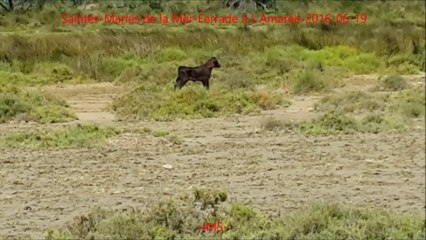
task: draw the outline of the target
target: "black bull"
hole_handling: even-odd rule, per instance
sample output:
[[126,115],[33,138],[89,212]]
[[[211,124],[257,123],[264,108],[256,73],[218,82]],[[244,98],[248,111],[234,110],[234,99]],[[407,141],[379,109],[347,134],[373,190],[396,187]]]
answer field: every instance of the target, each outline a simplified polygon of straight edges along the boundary
[[178,69],[178,76],[175,83],[174,90],[182,88],[189,80],[194,81],[192,82],[200,81],[206,89],[209,89],[209,82],[213,68],[220,68],[221,66],[217,60],[215,56],[210,59],[205,64],[195,67],[179,66]]

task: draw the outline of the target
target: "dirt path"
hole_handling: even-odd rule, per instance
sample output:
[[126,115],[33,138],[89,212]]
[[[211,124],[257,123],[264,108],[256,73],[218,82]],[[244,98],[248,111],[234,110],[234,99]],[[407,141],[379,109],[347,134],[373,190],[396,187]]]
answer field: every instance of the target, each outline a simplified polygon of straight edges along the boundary
[[[149,135],[125,134],[112,139],[105,146],[94,149],[79,149],[59,151],[0,151],[0,184],[2,188],[0,194],[0,236],[30,236],[40,240],[45,229],[64,225],[80,214],[86,214],[94,205],[119,209],[134,207],[144,207],[148,204],[189,190],[194,187],[220,188],[229,192],[230,198],[249,203],[272,214],[283,213],[313,201],[334,201],[368,207],[384,207],[391,210],[417,212],[425,210],[425,144],[424,126],[400,134],[392,133],[375,135],[368,134],[322,137],[308,137],[289,132],[265,132],[260,129],[261,122],[268,117],[291,120],[298,120],[314,117],[316,113],[311,111],[316,97],[301,97],[292,99],[293,105],[289,108],[265,112],[262,116],[252,116],[176,121],[172,123],[162,122],[114,123],[111,115],[101,108],[119,91],[113,85],[100,85],[69,87],[51,89],[68,99],[82,121],[92,121],[138,127],[147,127],[157,130],[166,130],[182,139],[181,145],[165,137],[156,137]],[[163,164],[172,164],[172,169],[162,168]]]
[[46,90],[59,95],[67,100],[71,108],[75,112],[79,122],[93,122],[101,124],[104,123],[112,123],[115,119],[114,115],[108,111],[108,105],[112,102],[113,98],[121,92],[121,88],[113,85],[112,83],[96,83],[94,84],[64,85],[60,87],[56,86],[50,86],[45,88]]

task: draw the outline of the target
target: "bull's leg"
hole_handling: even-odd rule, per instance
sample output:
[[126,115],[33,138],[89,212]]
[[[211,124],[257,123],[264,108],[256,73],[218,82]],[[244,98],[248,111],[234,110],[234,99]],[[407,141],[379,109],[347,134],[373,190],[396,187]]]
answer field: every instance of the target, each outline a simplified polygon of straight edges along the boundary
[[190,79],[182,78],[178,78],[175,85],[175,91],[177,87],[178,89],[182,88],[189,80]]
[[186,79],[182,81],[181,80],[180,88],[182,88],[189,80],[190,79]]
[[202,83],[204,87],[208,90],[209,90],[209,80],[203,80]]
[[174,85],[174,91],[176,91],[176,88],[180,87],[179,86],[180,79],[179,76],[176,80],[175,84]]

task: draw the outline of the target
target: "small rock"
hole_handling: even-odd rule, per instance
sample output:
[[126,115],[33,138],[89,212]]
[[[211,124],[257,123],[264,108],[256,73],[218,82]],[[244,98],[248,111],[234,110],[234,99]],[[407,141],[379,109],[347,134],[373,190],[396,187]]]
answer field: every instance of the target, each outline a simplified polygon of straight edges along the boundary
[[172,169],[173,168],[172,165],[168,164],[164,164],[166,165],[162,165],[162,167],[168,169]]
[[29,206],[26,206],[25,208],[24,206],[24,210],[32,211],[30,210],[33,209]]

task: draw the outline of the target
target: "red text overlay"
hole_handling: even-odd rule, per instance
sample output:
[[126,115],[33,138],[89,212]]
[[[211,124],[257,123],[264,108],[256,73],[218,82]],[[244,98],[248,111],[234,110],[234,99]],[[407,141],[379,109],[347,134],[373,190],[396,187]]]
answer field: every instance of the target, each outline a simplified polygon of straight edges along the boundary
[[359,24],[365,24],[367,21],[367,14],[349,14],[345,13],[331,14],[326,14],[308,13],[303,16],[277,16],[262,14],[244,14],[241,16],[231,15],[221,16],[201,14],[193,15],[168,15],[160,14],[156,16],[152,15],[141,16],[125,15],[119,15],[112,13],[107,13],[98,16],[76,15],[69,15],[66,13],[61,13],[61,22],[63,25],[86,24],[97,24],[101,23],[112,24],[167,24],[172,23],[187,24],[195,22],[199,23],[212,24],[218,23],[221,24],[276,24],[308,24],[331,24],[329,23],[344,24],[352,23]]

